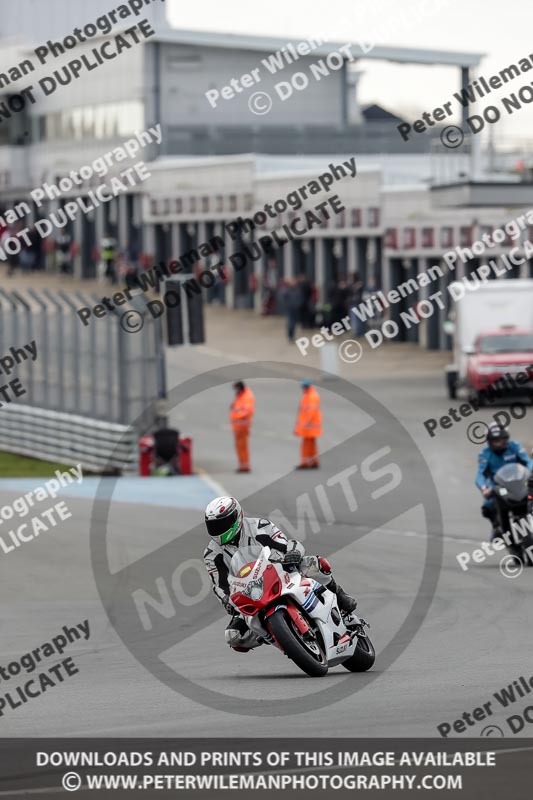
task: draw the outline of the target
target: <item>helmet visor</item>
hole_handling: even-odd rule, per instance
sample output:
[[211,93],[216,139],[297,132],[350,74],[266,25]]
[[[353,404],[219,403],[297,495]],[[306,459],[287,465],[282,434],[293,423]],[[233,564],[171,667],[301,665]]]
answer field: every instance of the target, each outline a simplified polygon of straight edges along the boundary
[[237,511],[225,517],[211,520],[206,520],[206,524],[209,535],[217,540],[221,544],[225,544],[232,540],[239,532],[240,524],[239,515]]
[[502,453],[508,448],[509,438],[504,436],[489,439],[489,444],[492,450],[497,453]]

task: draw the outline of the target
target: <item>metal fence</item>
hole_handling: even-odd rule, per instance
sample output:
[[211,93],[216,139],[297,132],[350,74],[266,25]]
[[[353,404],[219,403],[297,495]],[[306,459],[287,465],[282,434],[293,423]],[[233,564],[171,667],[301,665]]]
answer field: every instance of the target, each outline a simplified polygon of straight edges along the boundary
[[[153,319],[146,309],[146,297],[141,293],[97,319],[91,314],[88,326],[84,326],[77,312],[83,307],[93,308],[102,300],[96,295],[88,296],[84,293],[46,290],[8,291],[0,288],[0,379],[3,386],[18,378],[26,393],[18,398],[11,392],[0,411],[0,449],[30,454],[28,431],[34,436],[42,428],[43,435],[38,436],[40,457],[65,458],[68,453],[67,440],[76,441],[71,460],[83,461],[85,451],[87,469],[105,465],[95,451],[102,447],[102,458],[109,457],[121,431],[129,444],[118,460],[127,469],[132,469],[132,449],[137,435],[148,431],[164,421],[165,369],[161,321]],[[36,347],[36,359],[29,350]],[[110,444],[105,447],[106,431]],[[21,443],[17,451],[17,432]],[[25,414],[14,413],[24,408]],[[72,438],[75,430],[80,434]]]

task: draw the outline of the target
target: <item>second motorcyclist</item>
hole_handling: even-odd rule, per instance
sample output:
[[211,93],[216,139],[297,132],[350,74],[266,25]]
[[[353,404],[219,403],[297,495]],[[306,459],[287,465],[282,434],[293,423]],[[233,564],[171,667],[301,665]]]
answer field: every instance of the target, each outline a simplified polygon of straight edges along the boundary
[[487,444],[479,454],[478,459],[478,469],[475,482],[482,494],[484,499],[481,509],[482,516],[490,520],[492,525],[491,540],[501,536],[503,532],[499,528],[497,508],[492,492],[495,485],[494,476],[501,467],[510,463],[520,463],[530,470],[533,470],[533,462],[529,457],[524,447],[516,441],[510,439],[509,431],[501,426],[495,424],[490,426],[487,437]]

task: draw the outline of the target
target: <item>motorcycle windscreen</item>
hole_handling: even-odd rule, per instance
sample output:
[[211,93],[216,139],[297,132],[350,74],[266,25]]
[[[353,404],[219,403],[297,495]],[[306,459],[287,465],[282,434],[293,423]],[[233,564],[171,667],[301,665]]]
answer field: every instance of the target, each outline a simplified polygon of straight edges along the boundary
[[495,483],[499,486],[506,489],[508,498],[515,502],[519,502],[525,499],[527,495],[527,482],[529,475],[529,471],[524,465],[517,463],[508,464],[500,468],[496,473],[494,477]]
[[229,569],[230,574],[235,577],[247,579],[261,555],[263,548],[259,545],[251,545],[239,549],[232,557]]

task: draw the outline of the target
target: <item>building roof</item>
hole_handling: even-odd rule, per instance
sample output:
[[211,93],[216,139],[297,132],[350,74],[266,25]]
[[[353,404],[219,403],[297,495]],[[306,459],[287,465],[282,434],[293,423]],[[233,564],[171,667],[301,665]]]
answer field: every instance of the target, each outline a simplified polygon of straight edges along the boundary
[[370,104],[362,108],[362,114],[365,120],[370,121],[403,122],[404,120],[400,117],[377,104]]
[[[291,39],[269,36],[258,36],[247,34],[237,34],[208,31],[176,29],[169,28],[168,30],[159,31],[155,39],[161,42],[188,45],[200,47],[216,47],[226,49],[265,52],[274,52],[290,43],[295,46],[301,41],[320,41],[319,37],[303,37],[299,39]],[[414,48],[376,45],[366,52],[361,47],[359,43],[352,43],[354,57],[359,58],[392,61],[403,63],[473,67],[478,65],[485,54],[481,53],[437,50],[429,50]],[[347,44],[346,40],[336,42],[325,41],[320,46],[313,49],[312,54],[320,57],[335,51]]]
[[[254,174],[262,179],[276,179],[327,171],[324,156],[290,156],[247,153],[237,155],[183,156],[163,155],[150,162],[150,170],[167,172],[173,168],[186,167],[202,167],[229,166],[233,164],[251,164]],[[380,165],[357,165],[357,173],[373,173],[381,171]],[[335,154],[334,159],[335,163],[340,164],[343,160],[352,158],[354,154]]]

